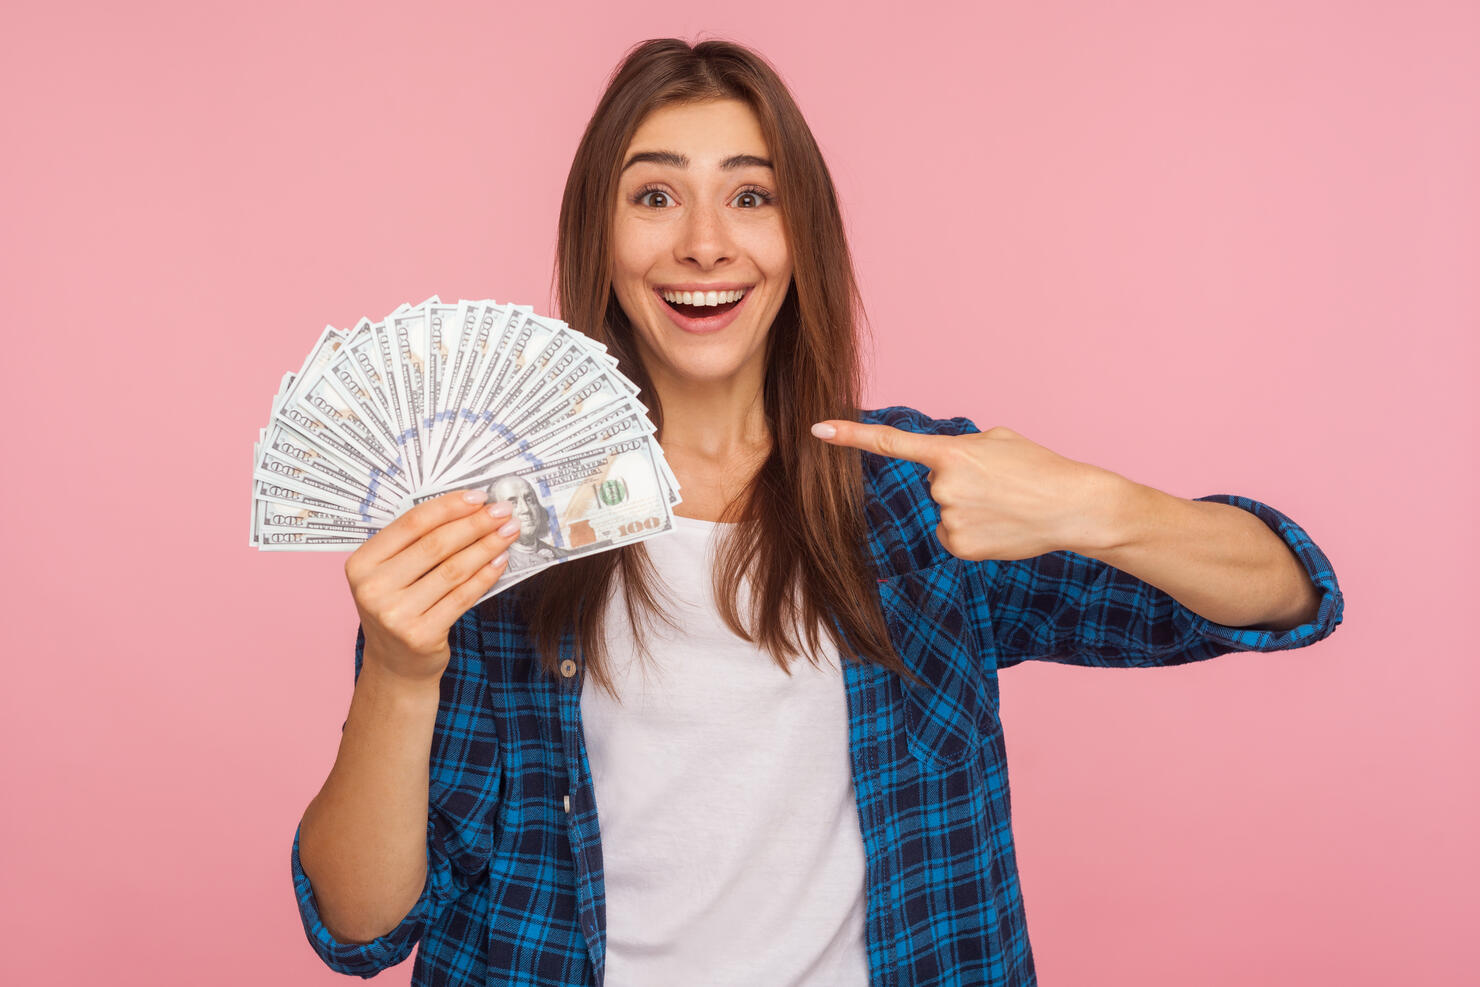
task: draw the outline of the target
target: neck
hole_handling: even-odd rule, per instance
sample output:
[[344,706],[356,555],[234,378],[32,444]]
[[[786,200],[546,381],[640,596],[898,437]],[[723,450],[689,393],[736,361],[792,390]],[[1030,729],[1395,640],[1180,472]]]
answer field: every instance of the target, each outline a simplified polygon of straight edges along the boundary
[[755,473],[770,452],[772,439],[765,418],[760,374],[746,381],[742,375],[723,382],[693,383],[664,376],[660,372],[651,376],[662,407],[663,426],[659,438],[669,465],[681,484],[683,501],[675,511],[683,516],[711,521],[723,520],[729,506],[742,496]]
[[740,375],[727,381],[698,383],[674,379],[654,374],[653,385],[661,402],[663,423],[660,439],[666,453],[678,453],[686,458],[720,465],[753,458],[758,450],[769,449],[771,437],[765,418],[760,374]]

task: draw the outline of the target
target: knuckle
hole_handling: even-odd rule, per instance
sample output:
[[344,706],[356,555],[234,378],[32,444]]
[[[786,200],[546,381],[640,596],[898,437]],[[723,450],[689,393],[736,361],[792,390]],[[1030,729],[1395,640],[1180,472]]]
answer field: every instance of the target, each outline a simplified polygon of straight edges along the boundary
[[436,507],[434,503],[428,502],[415,507],[397,519],[394,524],[398,526],[409,536],[414,538],[419,536],[434,526],[434,520]]
[[448,594],[446,599],[452,603],[452,609],[457,610],[459,615],[470,607],[482,593],[486,591],[486,587],[474,580],[470,580],[460,585],[455,591]]
[[379,621],[384,628],[398,638],[405,640],[409,630],[409,622],[404,611],[394,606],[382,608],[379,617]]
[[381,591],[381,581],[376,578],[375,570],[371,570],[364,573],[361,579],[351,583],[351,592],[358,605],[370,612],[375,613],[382,609],[383,595]]
[[440,524],[454,513],[456,492],[452,492],[423,502],[407,513],[406,518],[419,529],[426,530]]
[[492,519],[484,512],[480,511],[477,522],[464,531],[462,541],[467,545],[472,546],[481,544],[487,539],[495,535],[499,526],[504,523],[504,519]]
[[377,611],[376,601],[368,586],[351,583],[351,595],[356,607],[367,614],[375,615]]
[[448,535],[440,529],[423,536],[421,540],[421,549],[429,558],[440,559],[447,555],[450,547]]
[[433,571],[444,587],[456,586],[462,583],[468,574],[468,562],[456,556],[439,566]]
[[488,566],[484,566],[471,578],[460,587],[455,597],[460,609],[465,610],[470,607],[489,590],[496,578],[488,578],[493,574],[489,572]]
[[467,579],[458,584],[446,594],[439,606],[455,611],[454,618],[471,607],[474,602],[487,590],[487,586],[480,579],[481,572],[473,574]]

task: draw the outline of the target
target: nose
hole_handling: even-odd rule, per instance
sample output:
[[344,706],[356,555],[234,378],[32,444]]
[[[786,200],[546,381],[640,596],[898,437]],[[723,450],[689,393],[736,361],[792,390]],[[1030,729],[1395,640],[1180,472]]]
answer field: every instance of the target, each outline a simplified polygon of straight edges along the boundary
[[703,269],[710,269],[730,259],[734,252],[722,208],[707,204],[701,204],[689,210],[686,216],[683,231],[678,245],[679,260],[694,264]]

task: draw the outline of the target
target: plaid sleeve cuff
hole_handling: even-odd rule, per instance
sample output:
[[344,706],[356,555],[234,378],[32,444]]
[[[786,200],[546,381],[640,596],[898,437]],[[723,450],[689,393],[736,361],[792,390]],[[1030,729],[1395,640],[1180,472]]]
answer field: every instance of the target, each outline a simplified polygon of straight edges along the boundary
[[1320,595],[1317,613],[1311,621],[1286,630],[1266,630],[1232,627],[1216,623],[1189,610],[1188,614],[1195,619],[1197,637],[1241,651],[1273,651],[1301,648],[1328,637],[1343,620],[1344,601],[1333,567],[1324,553],[1301,527],[1280,511],[1256,500],[1238,495],[1215,494],[1196,498],[1196,500],[1229,504],[1255,514],[1283,540],[1297,558]]
[[299,852],[300,823],[292,844],[291,863],[295,892],[304,929],[310,944],[326,965],[337,972],[369,978],[405,959],[421,936],[435,908],[437,886],[448,876],[434,866],[430,848],[432,823],[428,822],[427,881],[417,902],[396,928],[368,943],[346,943],[335,939],[321,920],[312,886],[301,864]]

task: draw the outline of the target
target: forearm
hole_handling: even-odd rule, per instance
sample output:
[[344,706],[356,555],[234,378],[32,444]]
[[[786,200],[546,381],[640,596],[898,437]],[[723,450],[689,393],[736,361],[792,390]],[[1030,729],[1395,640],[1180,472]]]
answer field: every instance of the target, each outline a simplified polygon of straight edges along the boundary
[[1199,615],[1225,626],[1285,630],[1313,620],[1320,596],[1292,551],[1259,517],[1232,505],[1181,498],[1115,475],[1112,491],[1102,502],[1105,509],[1098,542],[1072,550],[1104,562],[1162,590]]
[[398,680],[389,679],[367,660],[358,678],[336,761],[324,785],[302,816],[299,844],[300,861],[313,887],[321,918],[333,936],[343,942],[368,942],[394,929],[416,903],[424,886],[430,750],[439,697],[436,680],[413,688]]

